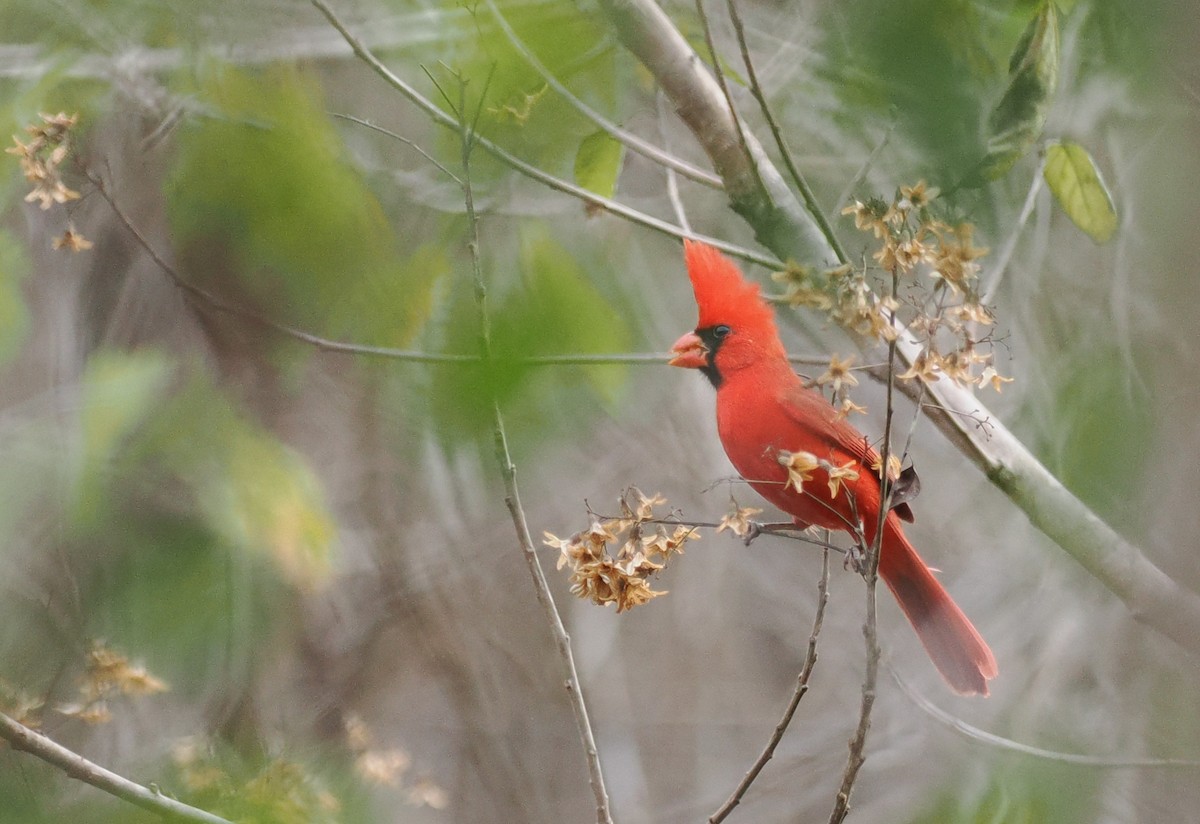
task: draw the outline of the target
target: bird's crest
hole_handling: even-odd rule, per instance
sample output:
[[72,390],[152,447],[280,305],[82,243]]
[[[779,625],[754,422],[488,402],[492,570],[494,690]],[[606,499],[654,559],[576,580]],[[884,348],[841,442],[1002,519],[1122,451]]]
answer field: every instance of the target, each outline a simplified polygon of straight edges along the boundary
[[775,332],[774,313],[761,296],[759,286],[745,279],[737,266],[714,247],[697,241],[684,240],[685,260],[699,310],[698,329],[725,323],[734,329]]

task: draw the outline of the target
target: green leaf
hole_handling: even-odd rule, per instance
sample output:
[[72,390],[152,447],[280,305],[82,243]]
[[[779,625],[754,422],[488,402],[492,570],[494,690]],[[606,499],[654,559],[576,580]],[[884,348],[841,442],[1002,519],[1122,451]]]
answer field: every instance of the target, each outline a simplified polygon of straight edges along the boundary
[[228,547],[265,557],[284,581],[303,590],[318,584],[327,573],[334,528],[318,479],[303,457],[240,411],[221,390],[199,375],[156,416],[152,427],[138,445],[144,466],[162,466],[176,483],[189,490],[198,516]]
[[615,194],[617,182],[624,158],[624,145],[601,129],[583,139],[576,154],[574,168],[575,180],[580,186],[606,198],[612,198]]
[[1057,81],[1059,62],[1059,31],[1057,11],[1052,0],[1047,0],[1026,28],[1010,59],[1008,88],[990,115],[985,157],[962,185],[977,186],[1003,176],[1015,163],[1029,152],[1042,134],[1051,100]]
[[[506,289],[497,284],[491,287],[492,348],[495,360],[487,366],[460,363],[439,365],[435,370],[430,403],[440,438],[452,445],[466,436],[479,438],[490,431],[492,398],[498,400],[512,420],[522,422],[524,430],[541,438],[563,426],[578,422],[597,401],[614,402],[625,382],[627,368],[621,365],[539,368],[526,363],[527,358],[545,355],[614,353],[628,351],[632,335],[625,318],[593,283],[570,252],[541,225],[523,227],[520,240],[519,281]],[[446,351],[476,353],[479,330],[476,308],[464,283],[449,310]],[[490,283],[504,283],[503,272],[491,271],[486,275]]]
[[1047,147],[1043,175],[1055,198],[1071,220],[1098,244],[1103,244],[1111,238],[1118,224],[1118,216],[1110,193],[1094,160],[1086,149],[1077,143],[1064,141],[1052,143]]
[[28,312],[21,289],[21,282],[29,270],[29,263],[22,246],[9,232],[0,228],[0,363],[5,362],[14,355],[25,337],[29,324]]
[[81,463],[75,489],[75,519],[82,529],[88,529],[109,506],[110,476],[121,452],[140,425],[158,408],[172,371],[172,362],[164,355],[150,350],[131,354],[100,353],[89,360],[82,382],[81,434],[82,438]]

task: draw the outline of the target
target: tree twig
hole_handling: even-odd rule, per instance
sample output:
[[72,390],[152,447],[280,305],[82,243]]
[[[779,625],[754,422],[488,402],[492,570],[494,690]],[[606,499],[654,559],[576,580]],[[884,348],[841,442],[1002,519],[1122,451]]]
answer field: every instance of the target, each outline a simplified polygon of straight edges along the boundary
[[84,758],[76,753],[0,712],[0,737],[9,742],[13,749],[28,753],[57,768],[74,778],[170,821],[197,822],[204,824],[233,824],[230,821],[167,796],[152,785],[148,787],[134,782]]
[[550,87],[602,130],[633,151],[684,177],[712,188],[720,189],[724,187],[721,178],[673,155],[666,150],[648,142],[639,136],[619,126],[578,98],[547,68],[512,28],[507,19],[493,0],[486,0],[486,4],[510,43]]
[[[702,241],[741,259],[759,263],[770,268],[780,268],[780,262],[774,258],[719,239],[687,232],[673,224],[554,176],[514,155],[486,138],[476,134],[474,140],[475,144],[518,172],[550,188],[564,193],[658,232],[677,238],[688,238]],[[391,86],[428,114],[437,124],[452,129],[458,129],[455,119],[385,66],[359,38],[353,34],[324,0],[310,0],[349,44],[356,55]]]
[[812,672],[817,659],[817,640],[822,627],[825,609],[828,599],[828,588],[830,571],[829,554],[831,550],[827,547],[823,549],[821,574],[818,584],[818,597],[815,615],[806,653],[797,681],[797,685],[781,719],[775,728],[762,752],[727,800],[708,820],[710,824],[720,824],[738,806],[745,794],[771,758],[788,727],[803,697],[807,693]]
[[840,262],[847,259],[835,233],[806,179],[795,163],[793,157],[760,83],[749,49],[742,21],[735,0],[725,0],[735,32],[751,92],[758,103],[784,164],[800,195],[808,212]]
[[1143,768],[1200,769],[1200,760],[1187,759],[1137,758],[1124,758],[1086,755],[1049,750],[1025,744],[993,734],[974,726],[942,709],[920,694],[889,664],[888,668],[892,677],[904,693],[918,708],[943,725],[969,739],[991,747],[1054,762],[1101,768]]
[[[505,490],[505,501],[540,604],[555,642],[566,688],[583,748],[596,807],[596,824],[612,824],[609,801],[597,748],[586,704],[581,689],[568,634],[558,611],[537,554],[520,499],[515,466],[511,458],[504,419],[497,400],[491,399],[495,456],[499,466]],[[469,230],[468,246],[471,260],[473,288],[479,320],[479,345],[484,363],[492,361],[491,322],[487,304],[487,293],[479,253],[478,215],[475,210],[471,177],[471,156],[479,138],[475,130],[479,115],[468,125],[465,109],[465,81],[459,78],[460,90],[457,112],[460,136],[463,191]]]
[[[894,338],[888,345],[888,353],[884,434],[880,449],[880,497],[874,537],[867,550],[864,577],[866,584],[866,615],[863,628],[866,662],[861,694],[859,721],[848,745],[849,753],[841,784],[829,820],[830,824],[841,824],[849,812],[849,801],[856,779],[865,760],[865,746],[875,700],[881,652],[878,639],[877,614],[877,595],[878,570],[885,526],[890,513],[894,488],[889,473],[894,412],[895,370],[897,346]],[[898,267],[894,266],[891,273],[891,297],[895,297],[898,286]],[[895,321],[895,309],[891,318]]]

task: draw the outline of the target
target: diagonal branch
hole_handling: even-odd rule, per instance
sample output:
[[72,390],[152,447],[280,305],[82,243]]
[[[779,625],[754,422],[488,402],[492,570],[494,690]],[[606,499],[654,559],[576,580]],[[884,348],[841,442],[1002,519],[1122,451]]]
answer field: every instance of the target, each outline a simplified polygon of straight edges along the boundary
[[[687,232],[668,222],[554,176],[514,155],[486,138],[476,134],[474,138],[475,144],[518,172],[553,189],[573,196],[587,203],[666,235],[699,240],[737,257],[773,268],[778,268],[778,261],[773,258],[718,239]],[[428,114],[439,125],[455,131],[459,128],[456,120],[405,80],[394,73],[355,35],[324,0],[310,0],[347,42],[358,57],[391,86]]]
[[[1200,595],[1180,586],[1147,558],[1140,549],[1118,534],[1059,482],[1036,458],[971,392],[947,380],[928,383],[924,389],[930,398],[929,417],[942,433],[1026,514],[1032,524],[1046,534],[1125,603],[1135,618],[1170,638],[1196,656],[1200,656]],[[802,236],[811,258],[833,260],[836,256],[810,218],[800,209],[781,209],[776,202],[744,203],[738,199],[755,196],[754,177],[738,159],[741,155],[736,129],[713,79],[663,11],[651,0],[603,0],[599,3],[626,46],[655,75],[724,178],[736,211],[753,225],[761,242],[782,258],[794,253],[796,243],[785,235]],[[907,367],[920,352],[920,344],[912,335],[902,331],[897,352],[898,360]],[[754,153],[764,182],[783,180],[761,151]],[[991,420],[993,425],[985,434],[958,413]],[[780,222],[791,222],[785,232]]]
[[723,187],[721,179],[715,175],[675,156],[616,124],[581,100],[564,85],[539,59],[513,29],[494,0],[486,0],[488,8],[511,44],[550,87],[577,109],[580,113],[613,138],[635,152],[689,179],[710,187],[719,189]]
[[170,821],[187,822],[200,822],[204,824],[233,824],[228,820],[168,797],[152,785],[148,787],[138,784],[88,760],[4,714],[0,712],[0,737],[7,741],[14,750],[26,752],[56,767],[70,776]]
[[627,49],[645,65],[674,104],[676,111],[706,151],[723,181],[733,209],[749,222],[760,242],[784,260],[790,259],[832,262],[835,258],[829,246],[752,134],[745,134],[746,152],[743,148],[734,119],[716,81],[660,7],[652,0],[600,0],[599,5]]

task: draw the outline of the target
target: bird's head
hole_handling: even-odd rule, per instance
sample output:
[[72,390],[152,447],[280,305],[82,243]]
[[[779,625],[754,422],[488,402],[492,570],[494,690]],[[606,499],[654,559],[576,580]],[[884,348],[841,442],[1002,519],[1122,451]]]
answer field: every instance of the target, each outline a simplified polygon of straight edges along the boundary
[[685,241],[685,260],[699,310],[699,318],[696,328],[682,336],[672,347],[670,365],[701,370],[717,388],[734,372],[756,364],[786,362],[786,352],[779,338],[771,308],[762,298],[758,286],[746,280],[735,264],[710,245],[694,241]]

